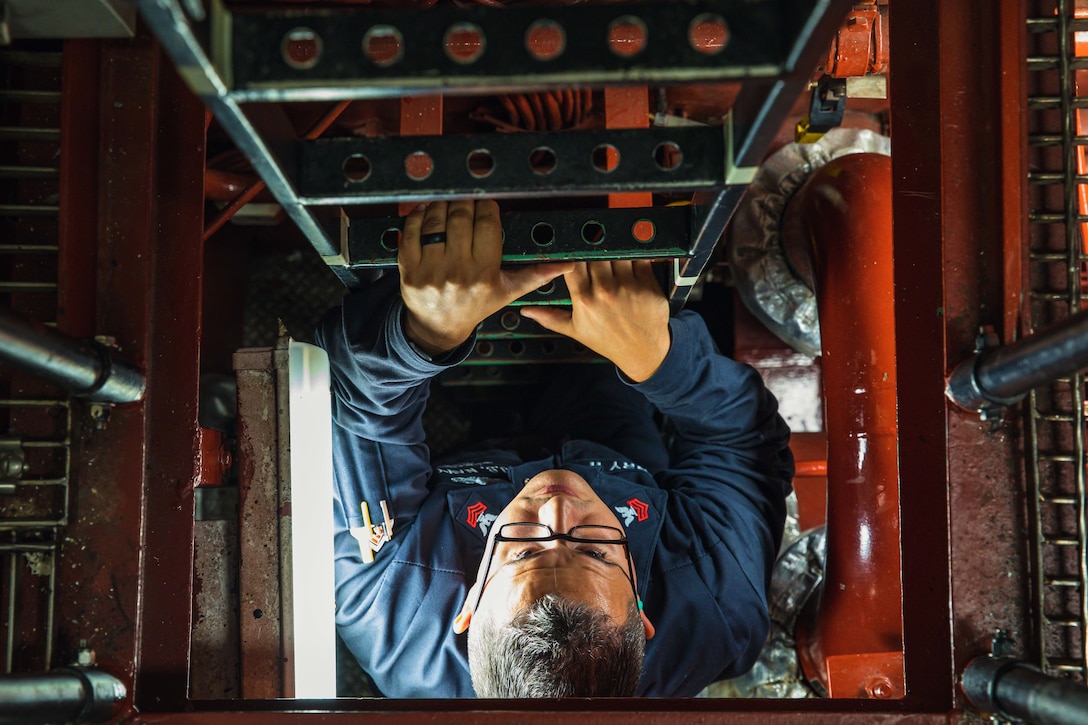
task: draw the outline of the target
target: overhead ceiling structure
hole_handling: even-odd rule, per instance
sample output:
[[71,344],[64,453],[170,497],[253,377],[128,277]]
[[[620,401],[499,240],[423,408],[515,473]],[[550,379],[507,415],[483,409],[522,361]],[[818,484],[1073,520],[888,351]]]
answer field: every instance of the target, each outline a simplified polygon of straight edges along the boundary
[[[988,409],[984,420],[945,398],[947,375],[981,347],[1007,344],[1077,313],[1083,284],[1083,130],[1080,123],[1081,10],[1063,0],[892,3],[881,16],[873,3],[794,0],[555,4],[210,3],[140,0],[142,27],[131,40],[66,40],[60,53],[35,46],[11,52],[0,137],[25,171],[6,171],[0,298],[14,312],[112,351],[145,372],[144,399],[114,407],[82,401],[21,372],[0,378],[0,477],[12,479],[0,513],[7,671],[38,672],[78,660],[118,679],[116,717],[132,722],[293,722],[311,720],[598,722],[952,722],[968,708],[958,681],[970,662],[993,653],[1018,657],[1077,683],[1085,680],[1088,612],[1083,380],[1075,375],[1036,389],[1023,404]],[[836,581],[873,589],[897,614],[890,644],[875,648],[867,630],[849,638],[850,603],[838,615],[836,648],[815,648],[816,667],[850,678],[827,698],[497,702],[277,699],[292,687],[277,618],[226,612],[241,654],[229,667],[199,651],[209,626],[206,592],[215,591],[198,501],[223,489],[223,433],[201,425],[201,378],[224,346],[216,327],[233,311],[231,255],[218,244],[241,220],[299,236],[345,289],[367,284],[375,270],[394,266],[401,213],[420,200],[491,195],[503,200],[507,260],[653,258],[675,310],[692,302],[701,279],[720,273],[721,239],[757,170],[815,101],[836,100],[810,81],[837,72],[825,59],[840,59],[842,76],[871,77],[879,56],[877,18],[889,31],[886,119],[891,135],[890,188],[869,185],[884,201],[846,212],[829,232],[891,213],[888,261],[835,261],[851,292],[820,303],[874,314],[878,347],[894,357],[895,372],[879,395],[845,389],[823,401],[860,416],[825,435],[860,441],[861,457],[886,434],[892,475],[884,530],[883,569]],[[274,422],[248,428],[235,457],[243,519],[262,494],[274,499],[283,461]],[[275,382],[276,349],[241,353],[238,384],[270,422],[285,405]],[[858,561],[869,519],[829,517],[828,548],[840,563]],[[829,501],[877,507],[825,457]],[[241,584],[245,592],[273,590],[278,576],[274,554]],[[226,677],[237,677],[243,697],[208,699],[193,694]],[[277,537],[282,506],[241,523]],[[799,437],[796,445],[820,450],[824,440]],[[489,340],[506,340],[501,315]]]

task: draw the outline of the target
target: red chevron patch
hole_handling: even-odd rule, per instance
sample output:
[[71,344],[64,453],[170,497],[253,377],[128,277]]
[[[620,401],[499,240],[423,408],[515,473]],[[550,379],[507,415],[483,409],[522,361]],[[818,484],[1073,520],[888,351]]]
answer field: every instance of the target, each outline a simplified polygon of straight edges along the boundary
[[466,521],[470,527],[476,527],[479,516],[487,510],[487,506],[482,501],[477,501],[477,502],[468,507]]

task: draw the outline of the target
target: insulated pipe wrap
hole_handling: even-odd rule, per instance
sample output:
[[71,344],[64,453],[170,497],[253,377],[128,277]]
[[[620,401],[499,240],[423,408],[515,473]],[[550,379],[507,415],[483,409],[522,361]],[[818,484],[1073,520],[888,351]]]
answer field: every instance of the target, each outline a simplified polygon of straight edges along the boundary
[[821,354],[820,326],[807,236],[800,235],[790,222],[788,212],[798,191],[817,170],[833,160],[850,154],[867,153],[890,155],[890,139],[867,130],[853,129],[833,129],[815,143],[787,145],[767,159],[760,167],[729,227],[727,253],[738,293],[747,308],[774,334],[800,352],[813,356]]

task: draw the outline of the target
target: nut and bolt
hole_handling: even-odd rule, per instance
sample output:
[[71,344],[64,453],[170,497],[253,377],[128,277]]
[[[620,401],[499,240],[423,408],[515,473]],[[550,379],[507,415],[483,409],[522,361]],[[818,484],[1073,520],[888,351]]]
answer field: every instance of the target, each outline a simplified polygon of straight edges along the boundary
[[872,679],[866,686],[866,692],[871,698],[878,699],[889,699],[893,697],[895,693],[895,688],[888,678],[880,676]]
[[88,412],[95,425],[96,430],[101,430],[105,429],[110,417],[113,405],[109,403],[94,402],[90,404]]
[[76,663],[79,667],[91,667],[95,665],[96,657],[95,651],[89,648],[86,640],[80,640]]
[[0,480],[17,480],[21,478],[26,469],[26,463],[22,454],[18,452],[7,452],[0,455]]

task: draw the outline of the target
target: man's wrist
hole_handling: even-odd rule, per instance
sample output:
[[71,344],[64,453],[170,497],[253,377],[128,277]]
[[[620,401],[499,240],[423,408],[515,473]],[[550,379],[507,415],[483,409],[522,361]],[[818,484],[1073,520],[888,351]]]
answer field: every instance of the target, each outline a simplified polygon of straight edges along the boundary
[[637,360],[633,360],[622,366],[617,365],[625,377],[635,384],[640,384],[650,379],[660,368],[666,359],[671,348],[672,341],[671,336],[671,328],[666,327],[666,337],[655,344],[646,348],[648,354],[644,354]]
[[407,339],[417,350],[432,359],[440,357],[452,351],[464,343],[468,336],[455,336],[443,335],[434,333],[419,323],[409,309],[405,307],[402,323],[404,332]]

